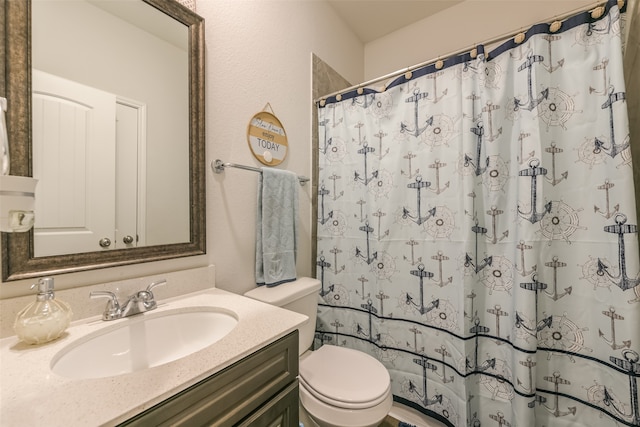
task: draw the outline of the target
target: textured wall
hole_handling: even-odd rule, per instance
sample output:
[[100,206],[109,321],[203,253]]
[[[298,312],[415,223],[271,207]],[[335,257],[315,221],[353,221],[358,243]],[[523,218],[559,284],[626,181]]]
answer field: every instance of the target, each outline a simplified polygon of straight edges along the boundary
[[[323,96],[351,86],[349,82],[318,56],[313,55],[312,74],[312,89],[313,99],[316,100]],[[312,124],[313,128],[312,143],[313,148],[312,161],[312,178],[313,185],[312,192],[312,218],[318,218],[318,153],[319,145],[317,127],[318,129],[318,112],[316,107],[312,108],[313,118]],[[312,242],[317,242],[317,221],[312,220]],[[317,260],[317,248],[314,243],[311,249],[312,255],[312,260]],[[312,276],[317,278],[315,262],[312,266]]]
[[[269,103],[284,126],[289,139],[289,156],[280,166],[302,175],[311,176],[311,157],[312,113],[311,76],[312,52],[319,55],[350,81],[362,81],[364,47],[325,1],[247,0],[202,0],[196,2],[196,12],[205,18],[206,40],[206,101],[207,163],[216,159],[253,166],[261,166],[250,152],[246,138],[247,125],[251,117]],[[64,289],[215,264],[217,268],[217,283],[221,288],[241,293],[254,286],[254,257],[256,190],[257,174],[236,169],[215,176],[207,167],[207,255],[56,276],[56,288]],[[310,275],[313,262],[311,255],[311,184],[301,188],[300,207],[302,232],[298,260],[299,275]],[[33,280],[23,280],[0,286],[0,299],[33,293],[29,288]],[[0,18],[4,15],[4,7],[0,12]],[[0,30],[5,21],[0,19]],[[6,47],[3,42],[0,52]]]
[[552,1],[530,0],[487,0],[479,1],[467,0],[426,19],[417,22],[365,45],[365,80],[370,80],[419,63],[435,59],[439,56],[483,42],[501,35],[513,33],[537,23],[572,10],[594,4],[594,0],[556,0]]
[[[289,146],[287,159],[278,166],[311,177],[312,94],[311,89],[312,53],[316,53],[348,79],[359,82],[362,78],[363,46],[338,18],[327,3],[316,1],[215,1],[197,2],[197,12],[206,19],[207,67],[207,156],[210,161],[218,158],[224,161],[259,167],[248,147],[246,136],[248,121],[269,103],[287,133]],[[211,262],[216,265],[217,287],[240,294],[254,287],[256,186],[257,173],[228,168],[222,175],[208,174],[207,191],[207,242]],[[297,267],[299,276],[311,275],[313,261],[312,254],[312,185],[300,187],[300,235]]]

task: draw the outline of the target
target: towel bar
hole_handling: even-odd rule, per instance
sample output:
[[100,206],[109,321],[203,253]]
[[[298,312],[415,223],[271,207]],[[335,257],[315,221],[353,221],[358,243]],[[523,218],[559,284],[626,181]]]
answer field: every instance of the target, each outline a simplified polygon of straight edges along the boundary
[[[214,172],[218,174],[224,172],[225,167],[230,167],[242,169],[260,173],[262,173],[260,168],[243,165],[231,163],[227,162],[226,164],[219,159],[215,159],[217,160],[211,162],[211,167]],[[298,175],[298,179],[301,185],[305,185],[305,183],[311,180],[307,177]]]

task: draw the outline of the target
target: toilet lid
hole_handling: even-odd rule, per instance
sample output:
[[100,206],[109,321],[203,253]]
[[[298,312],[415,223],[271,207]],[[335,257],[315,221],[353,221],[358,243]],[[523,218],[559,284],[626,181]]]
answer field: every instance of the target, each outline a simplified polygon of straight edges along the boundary
[[385,399],[390,390],[390,376],[385,367],[377,360],[371,356],[359,351],[347,348],[330,345],[325,345],[313,352],[300,363],[300,375],[301,383],[317,398],[331,405],[346,408],[361,408],[370,407],[379,403]]

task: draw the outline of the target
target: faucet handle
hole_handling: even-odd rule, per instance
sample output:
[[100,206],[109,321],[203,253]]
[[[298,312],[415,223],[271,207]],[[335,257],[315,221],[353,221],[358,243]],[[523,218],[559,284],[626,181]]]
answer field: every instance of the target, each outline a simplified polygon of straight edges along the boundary
[[158,281],[152,283],[147,286],[146,290],[140,291],[135,295],[143,305],[146,311],[152,310],[156,308],[157,304],[155,300],[155,297],[152,291],[156,286],[164,285],[168,282],[165,279]]
[[103,320],[111,320],[119,318],[121,313],[121,309],[116,296],[113,292],[107,291],[91,291],[90,294],[90,298],[94,299],[97,298],[109,298],[107,305],[103,314]]
[[167,283],[166,279],[162,279],[162,280],[157,281],[150,284],[146,289],[147,292],[152,292],[152,289],[156,287],[161,285],[165,285]]

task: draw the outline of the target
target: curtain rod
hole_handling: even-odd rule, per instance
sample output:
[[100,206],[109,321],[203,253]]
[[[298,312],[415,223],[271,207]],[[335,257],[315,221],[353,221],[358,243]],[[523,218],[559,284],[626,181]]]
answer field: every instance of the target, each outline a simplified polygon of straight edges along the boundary
[[[218,159],[211,162],[211,167],[214,172],[218,174],[224,172],[225,167],[231,167],[261,173],[263,172],[260,168],[238,164],[230,163],[229,162],[225,163]],[[299,181],[300,185],[304,186],[310,179],[305,176],[298,175],[297,177]]]
[[[509,39],[522,32],[523,26],[518,30],[513,30],[480,43],[450,52],[446,54],[393,72],[347,88],[324,95],[314,100],[314,104],[320,102],[327,98],[369,86],[380,82],[435,63],[440,60],[455,56],[472,50],[479,45],[491,45]],[[589,11],[594,15],[598,9],[609,2],[605,0],[603,1],[598,1],[587,7],[583,6],[545,20],[544,22],[553,21],[561,21],[583,11]],[[622,8],[626,0],[618,0],[618,7]],[[600,15],[604,12],[603,8]],[[593,16],[596,18],[600,16]],[[532,24],[530,27],[536,24]]]

